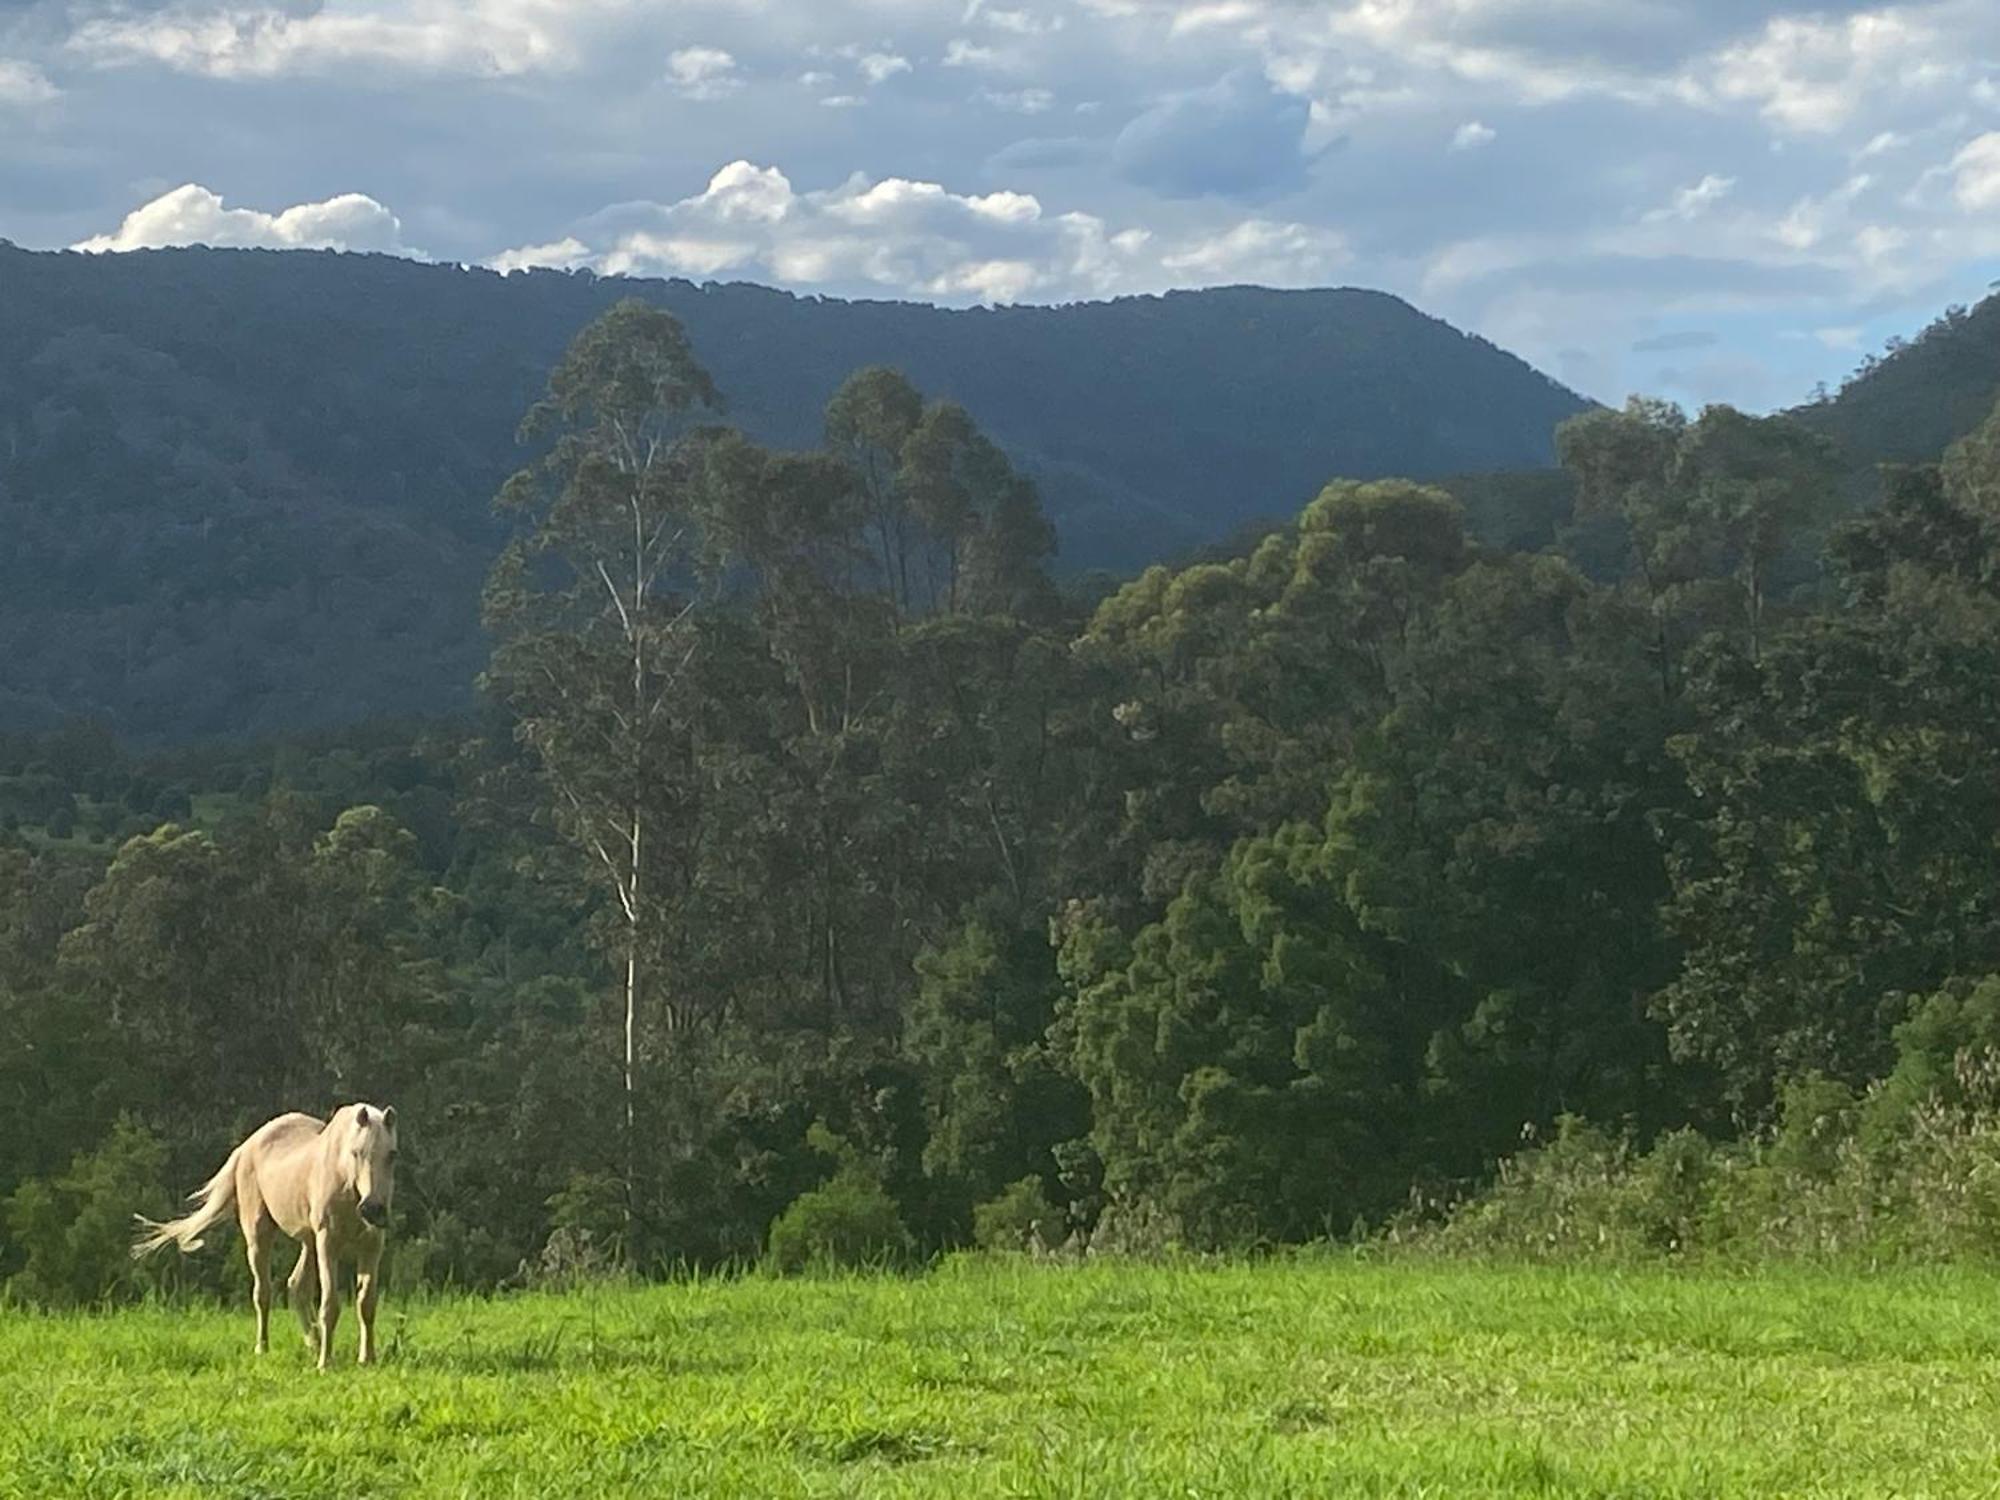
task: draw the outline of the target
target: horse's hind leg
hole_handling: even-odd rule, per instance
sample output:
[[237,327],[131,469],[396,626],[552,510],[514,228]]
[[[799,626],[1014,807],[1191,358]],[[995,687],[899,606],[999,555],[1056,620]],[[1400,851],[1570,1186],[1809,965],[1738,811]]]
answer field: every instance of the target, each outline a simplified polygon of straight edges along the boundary
[[329,1369],[340,1309],[339,1288],[332,1236],[328,1229],[322,1227],[316,1230],[315,1239],[320,1287],[317,1354],[317,1367],[322,1373]]
[[275,1226],[264,1210],[261,1199],[254,1194],[245,1197],[239,1188],[238,1202],[239,1220],[253,1284],[253,1299],[257,1323],[255,1352],[260,1355],[267,1352],[272,1294],[270,1275],[271,1236]]

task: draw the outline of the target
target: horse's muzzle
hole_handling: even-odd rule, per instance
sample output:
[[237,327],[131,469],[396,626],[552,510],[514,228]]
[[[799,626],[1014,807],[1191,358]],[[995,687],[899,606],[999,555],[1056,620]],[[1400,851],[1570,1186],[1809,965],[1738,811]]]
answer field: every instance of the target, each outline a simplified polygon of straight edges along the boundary
[[366,1224],[379,1229],[387,1226],[389,1215],[386,1205],[376,1200],[363,1200],[359,1206],[359,1215]]

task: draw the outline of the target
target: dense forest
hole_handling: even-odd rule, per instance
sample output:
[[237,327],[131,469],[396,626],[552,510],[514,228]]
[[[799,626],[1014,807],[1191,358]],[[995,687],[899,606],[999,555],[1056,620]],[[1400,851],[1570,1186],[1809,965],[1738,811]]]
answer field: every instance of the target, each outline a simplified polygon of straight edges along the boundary
[[139,1268],[122,1254],[127,1214],[161,1209],[275,1111],[358,1096],[396,1103],[405,1121],[397,1275],[485,1286],[608,1258],[647,1268],[1012,1243],[1248,1247],[1353,1233],[1481,1182],[1524,1141],[1587,1122],[1634,1143],[1757,1136],[1804,1090],[1947,1089],[1970,1050],[2000,1043],[2000,409],[1931,461],[1885,467],[1857,510],[1851,462],[1806,419],[1643,402],[1573,414],[1553,434],[1562,483],[1520,486],[1516,499],[1563,494],[1539,551],[1494,545],[1451,492],[1407,479],[1332,479],[1288,523],[1090,598],[1053,580],[1054,532],[1033,481],[969,408],[879,365],[839,384],[810,444],[776,448],[729,425],[729,391],[691,322],[628,300],[594,318],[525,403],[526,465],[497,489],[505,541],[485,567],[483,687],[473,714],[296,739],[136,752],[88,718],[0,743],[0,1266],[14,1295],[54,1302],[181,1278],[241,1277],[233,1261]]
[[1331,473],[1359,478],[1546,467],[1554,425],[1586,404],[1512,356],[1377,292],[1223,289],[1068,306],[965,310],[799,297],[758,287],[488,271],[350,254],[190,249],[98,256],[0,246],[0,728],[51,728],[65,713],[90,712],[139,743],[332,727],[373,716],[463,707],[487,648],[478,627],[479,582],[503,537],[489,506],[496,487],[521,460],[514,428],[571,335],[618,299],[635,294],[681,318],[727,399],[729,420],[756,440],[793,448],[818,442],[818,413],[851,370],[878,364],[901,369],[926,392],[963,403],[1037,487],[1059,534],[1063,572],[1137,568],[1296,510]]

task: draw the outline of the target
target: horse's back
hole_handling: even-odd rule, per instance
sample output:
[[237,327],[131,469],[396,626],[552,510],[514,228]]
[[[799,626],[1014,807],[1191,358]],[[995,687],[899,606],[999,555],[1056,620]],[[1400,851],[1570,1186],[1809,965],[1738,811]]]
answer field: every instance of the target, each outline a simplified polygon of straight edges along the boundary
[[240,1147],[239,1172],[250,1181],[239,1183],[239,1190],[247,1200],[253,1196],[288,1235],[299,1235],[306,1221],[307,1193],[313,1162],[317,1159],[325,1122],[308,1114],[293,1112],[272,1119],[255,1131]]
[[245,1152],[261,1159],[289,1154],[292,1150],[317,1140],[325,1128],[325,1121],[298,1111],[276,1117],[257,1129],[244,1143]]

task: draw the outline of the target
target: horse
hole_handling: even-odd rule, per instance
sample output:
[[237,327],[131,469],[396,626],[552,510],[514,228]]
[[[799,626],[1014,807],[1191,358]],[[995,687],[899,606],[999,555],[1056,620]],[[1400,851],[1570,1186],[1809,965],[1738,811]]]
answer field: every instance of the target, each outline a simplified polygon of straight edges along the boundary
[[[276,1232],[298,1241],[301,1252],[286,1284],[309,1352],[316,1348],[318,1370],[328,1370],[340,1305],[336,1267],[343,1260],[354,1262],[360,1335],[359,1363],[374,1363],[379,1264],[390,1213],[397,1148],[396,1110],[360,1103],[340,1107],[327,1122],[302,1113],[289,1113],[268,1121],[235,1148],[219,1170],[189,1198],[199,1206],[181,1218],[160,1224],[135,1214],[141,1229],[131,1251],[136,1260],[173,1243],[185,1254],[199,1248],[207,1231],[224,1220],[233,1205],[245,1241],[257,1318],[256,1354],[268,1352],[271,1299],[270,1258]],[[318,1286],[317,1320],[309,1312],[316,1269]]]

